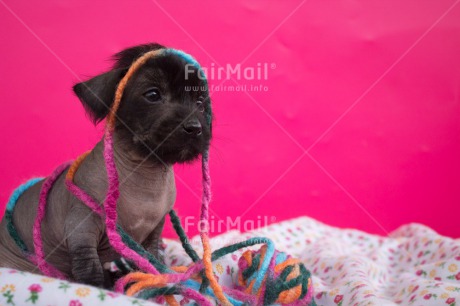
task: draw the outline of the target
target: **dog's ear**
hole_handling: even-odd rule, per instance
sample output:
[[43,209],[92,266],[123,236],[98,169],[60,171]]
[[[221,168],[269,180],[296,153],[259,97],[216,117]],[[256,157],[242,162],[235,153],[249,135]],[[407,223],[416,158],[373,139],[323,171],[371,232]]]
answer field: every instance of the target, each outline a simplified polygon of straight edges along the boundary
[[88,115],[94,124],[96,124],[103,120],[109,112],[112,105],[116,89],[118,84],[125,74],[127,69],[117,68],[92,78],[87,81],[79,83],[73,86],[74,93],[75,93],[82,103]]

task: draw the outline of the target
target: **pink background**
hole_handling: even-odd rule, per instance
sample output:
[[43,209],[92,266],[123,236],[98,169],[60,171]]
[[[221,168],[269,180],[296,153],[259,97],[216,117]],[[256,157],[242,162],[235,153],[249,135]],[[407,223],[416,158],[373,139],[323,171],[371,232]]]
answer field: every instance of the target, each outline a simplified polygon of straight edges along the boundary
[[[0,160],[0,202],[4,205],[13,189],[27,178],[47,175],[58,165],[92,147],[101,136],[102,125],[95,128],[86,118],[80,103],[72,94],[71,87],[76,81],[102,72],[110,66],[109,56],[123,48],[140,43],[156,41],[191,53],[205,66],[243,63],[242,67],[254,66],[258,63],[274,64],[275,68],[268,71],[268,81],[235,80],[241,85],[262,84],[268,87],[268,92],[214,92],[215,132],[211,153],[211,166],[214,196],[212,211],[213,219],[242,216],[242,222],[266,216],[269,223],[302,215],[306,215],[335,226],[358,228],[372,233],[385,234],[404,223],[420,222],[445,235],[460,237],[460,101],[460,6],[457,1],[257,1],[211,1],[179,3],[172,1],[43,1],[39,2],[0,0],[0,24],[1,28],[0,61],[1,80],[0,142],[3,147]],[[199,216],[200,174],[197,166],[177,166],[178,199],[176,206],[181,216]],[[223,85],[237,85],[232,79]],[[211,80],[211,84],[218,85],[220,80]],[[188,233],[197,233],[195,226]]]

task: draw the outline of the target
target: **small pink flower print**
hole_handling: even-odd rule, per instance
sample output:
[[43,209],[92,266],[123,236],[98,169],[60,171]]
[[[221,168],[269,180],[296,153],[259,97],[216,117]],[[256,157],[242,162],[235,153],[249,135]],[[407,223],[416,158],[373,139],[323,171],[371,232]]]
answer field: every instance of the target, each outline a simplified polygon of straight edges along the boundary
[[33,284],[29,286],[30,296],[26,301],[31,301],[34,305],[36,302],[39,298],[39,292],[43,291],[42,290],[42,287],[38,284]]
[[107,295],[111,297],[111,298],[115,298],[119,296],[120,294],[119,293],[111,292],[107,292]]
[[334,299],[334,303],[339,304],[343,299],[343,295],[337,295]]
[[32,284],[32,285],[28,287],[29,291],[34,292],[40,292],[42,291],[42,287],[38,284]]
[[69,306],[83,306],[81,302],[78,300],[72,300],[69,302]]
[[231,258],[234,260],[232,261],[237,261],[238,258],[237,255],[233,254],[232,253]]
[[417,256],[419,258],[423,256],[424,252],[422,251],[420,251]]
[[414,295],[410,298],[409,302],[413,301],[416,297],[416,295]]
[[316,295],[316,299],[321,299],[323,295],[323,292],[318,293]]
[[423,270],[418,270],[417,272],[416,270],[416,275],[419,276],[421,276],[423,274]]
[[412,292],[416,292],[414,291],[418,290],[419,286],[418,285],[413,288]]
[[460,280],[460,272],[455,275],[456,280]]
[[227,275],[230,275],[231,274],[231,270],[229,265],[227,265],[226,271]]
[[446,304],[450,305],[454,303],[455,303],[455,298],[450,297],[450,299],[449,297],[446,301]]
[[460,256],[456,256],[455,259],[455,260],[460,261]]
[[432,294],[427,294],[422,297],[426,300],[429,300],[431,298]]

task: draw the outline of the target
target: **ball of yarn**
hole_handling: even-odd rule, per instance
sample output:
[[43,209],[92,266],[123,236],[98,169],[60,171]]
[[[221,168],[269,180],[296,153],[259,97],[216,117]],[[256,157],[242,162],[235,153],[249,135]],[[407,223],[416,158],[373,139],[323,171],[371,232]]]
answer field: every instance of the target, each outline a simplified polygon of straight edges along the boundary
[[261,271],[262,263],[266,260],[267,252],[267,246],[263,245],[259,250],[255,251],[249,250],[243,253],[238,262],[239,269],[238,276],[238,289],[247,293],[257,296],[259,303],[264,305],[281,304],[285,305],[292,303],[302,305],[308,305],[312,299],[313,291],[310,272],[305,267],[299,260],[281,252],[275,250],[269,266],[265,273]]

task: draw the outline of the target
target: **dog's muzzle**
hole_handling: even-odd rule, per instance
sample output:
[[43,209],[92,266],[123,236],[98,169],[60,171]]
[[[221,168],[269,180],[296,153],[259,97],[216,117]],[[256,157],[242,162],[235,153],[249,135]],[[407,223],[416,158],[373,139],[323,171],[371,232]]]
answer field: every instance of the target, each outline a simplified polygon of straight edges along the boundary
[[200,136],[202,133],[202,126],[198,119],[191,119],[187,121],[182,125],[182,126],[185,133],[191,136]]

